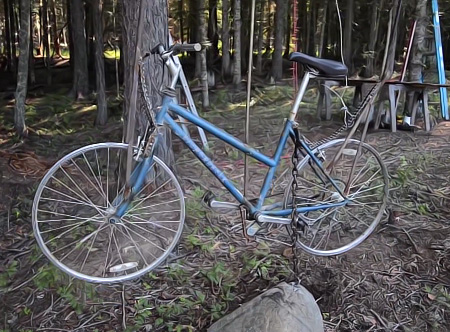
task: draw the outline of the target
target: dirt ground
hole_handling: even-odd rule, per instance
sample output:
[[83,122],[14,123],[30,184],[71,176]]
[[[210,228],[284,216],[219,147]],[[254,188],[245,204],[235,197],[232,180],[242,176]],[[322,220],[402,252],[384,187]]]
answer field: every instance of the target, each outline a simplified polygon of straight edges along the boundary
[[[390,173],[390,198],[385,216],[372,236],[357,248],[341,256],[329,258],[315,257],[301,253],[299,259],[300,274],[294,275],[286,239],[274,232],[248,241],[243,237],[240,219],[237,214],[219,215],[205,208],[199,201],[206,190],[212,190],[219,198],[227,199],[219,184],[178,140],[173,139],[177,160],[176,169],[187,196],[187,217],[184,234],[178,249],[170,257],[165,266],[136,281],[114,286],[92,285],[69,278],[55,268],[42,256],[33,238],[31,223],[31,209],[34,193],[43,174],[58,158],[80,146],[100,141],[121,140],[120,102],[111,97],[112,120],[106,128],[96,129],[92,125],[96,110],[89,103],[72,105],[66,97],[57,94],[36,97],[30,100],[27,115],[30,125],[30,137],[22,143],[11,132],[12,102],[3,99],[0,135],[0,331],[205,331],[211,323],[262,292],[282,281],[300,281],[315,297],[322,311],[326,331],[450,331],[450,122],[439,122],[431,133],[400,131],[394,134],[385,130],[369,133],[367,141],[381,153]],[[269,154],[273,152],[283,121],[292,100],[292,90],[286,87],[263,87],[255,89],[251,125],[251,144]],[[244,109],[241,96],[223,90],[212,92],[215,107],[204,115],[207,119],[242,138],[244,127]],[[243,156],[209,136],[212,147],[209,154],[232,180],[239,184],[243,182]],[[305,135],[312,140],[325,136],[339,126],[339,116],[329,123],[315,120],[313,103],[304,103],[299,121]],[[250,191],[255,192],[263,178],[265,169],[252,162],[251,169]],[[306,99],[314,102],[315,91],[309,90]],[[286,166],[290,159],[286,153]]]

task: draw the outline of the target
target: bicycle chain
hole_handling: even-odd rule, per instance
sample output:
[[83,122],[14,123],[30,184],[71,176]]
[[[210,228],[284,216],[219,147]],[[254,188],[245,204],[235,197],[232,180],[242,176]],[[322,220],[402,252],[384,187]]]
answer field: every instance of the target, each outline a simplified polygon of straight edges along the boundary
[[300,143],[299,133],[297,128],[294,128],[295,132],[295,142],[294,151],[291,160],[293,165],[292,174],[293,181],[291,186],[292,204],[292,217],[290,227],[291,225],[291,234],[293,261],[294,268],[293,268],[295,276],[299,277],[298,276],[299,269],[298,262],[298,257],[297,253],[298,249],[297,247],[297,243],[299,239],[298,224],[298,215],[296,203],[297,202],[298,180],[297,182],[298,172],[298,165],[301,158],[299,155]]

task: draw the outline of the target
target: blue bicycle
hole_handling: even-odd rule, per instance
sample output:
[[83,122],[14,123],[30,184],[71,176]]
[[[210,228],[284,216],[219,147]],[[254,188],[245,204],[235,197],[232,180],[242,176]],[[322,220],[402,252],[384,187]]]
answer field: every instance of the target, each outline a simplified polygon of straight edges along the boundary
[[[65,156],[51,168],[40,183],[34,200],[32,218],[37,242],[47,257],[59,268],[74,277],[91,282],[104,283],[120,282],[138,277],[162,264],[180,240],[185,217],[185,207],[183,191],[176,177],[168,166],[154,154],[162,126],[168,126],[236,199],[236,203],[218,201],[210,197],[207,202],[211,208],[244,210],[243,219],[253,222],[245,231],[252,236],[259,227],[270,224],[285,225],[297,232],[297,245],[311,254],[326,256],[341,254],[358,245],[374,231],[383,214],[388,194],[388,174],[379,154],[369,145],[354,139],[335,139],[314,147],[299,135],[295,119],[310,78],[318,76],[341,76],[347,74],[347,68],[339,62],[315,58],[299,53],[291,54],[290,59],[304,65],[305,73],[289,117],[285,122],[275,153],[270,157],[261,153],[205,120],[191,113],[176,103],[173,94],[181,68],[174,60],[174,52],[194,50],[197,45],[177,45],[167,50],[160,45],[151,52],[162,58],[171,75],[171,83],[161,91],[164,95],[162,106],[156,113],[152,112],[147,136],[134,147],[121,143],[101,143],[83,147]],[[202,150],[191,139],[174,117],[185,119],[269,167],[258,199],[250,199],[244,196]],[[303,158],[293,167],[295,176],[273,181],[283,153],[290,140],[295,144],[297,155]],[[280,203],[266,199],[273,191],[274,183],[284,189]]]

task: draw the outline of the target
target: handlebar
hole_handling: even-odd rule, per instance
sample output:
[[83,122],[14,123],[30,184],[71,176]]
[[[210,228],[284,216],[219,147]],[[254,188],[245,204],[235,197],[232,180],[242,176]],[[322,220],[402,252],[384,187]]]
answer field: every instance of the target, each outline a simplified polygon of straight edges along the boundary
[[[180,44],[178,43],[171,46],[168,51],[175,52],[173,53],[192,52],[197,52],[201,51],[202,47],[203,46],[199,43],[189,44]],[[163,45],[162,44],[158,44],[157,46],[152,49],[150,53],[153,54],[158,54],[163,55],[166,51]]]

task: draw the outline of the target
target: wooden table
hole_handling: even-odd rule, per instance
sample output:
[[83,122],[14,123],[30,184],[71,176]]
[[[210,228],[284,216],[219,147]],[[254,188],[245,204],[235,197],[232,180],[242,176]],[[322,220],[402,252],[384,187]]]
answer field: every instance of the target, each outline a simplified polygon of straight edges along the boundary
[[[425,131],[431,130],[430,117],[428,105],[428,91],[435,90],[444,87],[450,87],[450,85],[428,83],[410,82],[402,82],[395,80],[388,80],[385,85],[379,96],[378,101],[382,101],[384,96],[389,102],[389,112],[392,132],[395,132],[397,128],[396,121],[398,102],[397,95],[401,92],[413,92],[411,115],[411,125],[414,125],[419,104],[422,103],[424,112]],[[319,99],[317,111],[318,117],[322,117],[325,102],[325,120],[331,120],[331,98],[330,89],[334,86],[341,86],[346,85],[356,87],[353,101],[353,106],[357,107],[371,87],[379,81],[371,79],[349,79],[346,81],[342,78],[318,78],[319,82]],[[374,115],[376,112],[374,128],[378,129],[380,125],[383,109],[375,110],[375,103],[371,106]]]

